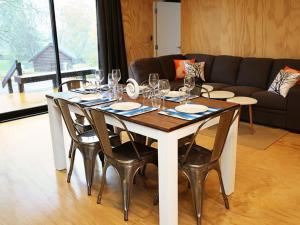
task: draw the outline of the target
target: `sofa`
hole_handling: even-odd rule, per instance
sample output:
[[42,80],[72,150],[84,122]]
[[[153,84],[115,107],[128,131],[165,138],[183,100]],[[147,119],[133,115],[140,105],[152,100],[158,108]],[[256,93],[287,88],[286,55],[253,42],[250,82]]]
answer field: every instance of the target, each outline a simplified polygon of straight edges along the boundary
[[[300,70],[300,60],[294,59],[286,59],[256,58],[252,57],[244,58],[235,56],[221,55],[216,56],[205,54],[190,54],[180,55],[170,55],[153,58],[140,59],[132,62],[129,66],[129,76],[140,83],[148,79],[149,73],[159,73],[161,79],[169,79],[172,87],[183,85],[183,80],[175,80],[175,73],[174,59],[196,59],[196,62],[205,62],[205,66],[204,70],[205,76],[205,83],[214,87],[214,90],[224,90],[234,92],[236,96],[245,96],[252,97],[258,100],[257,104],[253,106],[253,119],[255,123],[287,129],[299,133],[300,131],[300,84],[291,88],[286,98],[274,93],[268,91],[268,88],[273,81],[280,70],[286,66]],[[242,110],[241,119],[248,121],[248,117],[247,110]]]

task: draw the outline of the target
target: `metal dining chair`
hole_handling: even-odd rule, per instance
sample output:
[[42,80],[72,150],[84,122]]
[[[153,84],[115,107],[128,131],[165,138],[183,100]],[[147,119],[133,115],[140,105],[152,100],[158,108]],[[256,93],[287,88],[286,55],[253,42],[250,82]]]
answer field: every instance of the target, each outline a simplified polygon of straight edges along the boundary
[[[71,80],[64,82],[60,85],[59,84],[58,90],[59,92],[63,92],[64,90],[69,91],[75,89],[81,88],[84,84],[90,83],[89,81],[81,79],[82,80],[78,79],[74,80]],[[91,126],[85,117],[81,115],[77,114],[75,114],[76,119],[74,121],[75,127],[76,125],[76,129],[79,133],[83,133],[92,129]],[[69,151],[68,156],[70,159],[71,157],[72,152],[74,149],[74,145],[72,139],[71,142]]]
[[[97,203],[100,204],[104,187],[106,180],[106,171],[109,166],[113,166],[116,170],[121,180],[123,206],[124,216],[124,220],[127,221],[128,217],[130,198],[134,178],[137,173],[144,165],[148,163],[152,163],[157,157],[157,153],[156,149],[150,147],[135,141],[132,135],[128,130],[124,122],[120,119],[116,115],[101,111],[97,109],[90,108],[86,109],[87,113],[90,117],[91,123],[100,141],[101,146],[105,157],[105,160],[101,184],[98,196]],[[126,132],[130,140],[116,147],[112,147],[109,141],[108,133],[106,128],[107,126],[105,122],[105,115],[112,117],[119,123],[121,128]]]
[[[71,156],[70,166],[67,179],[68,184],[70,181],[73,169],[76,152],[77,148],[81,153],[83,158],[84,164],[85,174],[86,178],[88,195],[91,195],[91,189],[93,181],[95,162],[98,154],[102,162],[102,166],[104,166],[104,157],[99,140],[92,129],[84,132],[78,132],[76,124],[71,115],[70,111],[69,106],[75,107],[84,114],[86,112],[80,106],[76,104],[64,99],[57,98],[53,100],[59,107],[66,126],[72,140],[73,146],[73,150]],[[114,134],[110,134],[109,138],[114,146],[121,144],[119,136]]]
[[[225,142],[226,142],[229,130],[233,122],[238,118],[239,114],[239,109],[235,115],[237,108],[232,108],[234,109],[229,109],[219,114],[213,116],[207,119],[200,125],[195,133],[191,139],[190,143],[183,146],[179,148],[179,170],[183,172],[187,178],[189,182],[192,191],[193,201],[197,219],[197,225],[201,224],[202,211],[203,199],[203,192],[205,180],[210,170],[216,170],[219,180],[221,188],[223,198],[226,208],[229,209],[229,203],[225,191],[223,183],[219,160],[224,148]],[[200,131],[203,126],[213,119],[220,116],[213,147],[211,150],[196,144],[195,140]]]

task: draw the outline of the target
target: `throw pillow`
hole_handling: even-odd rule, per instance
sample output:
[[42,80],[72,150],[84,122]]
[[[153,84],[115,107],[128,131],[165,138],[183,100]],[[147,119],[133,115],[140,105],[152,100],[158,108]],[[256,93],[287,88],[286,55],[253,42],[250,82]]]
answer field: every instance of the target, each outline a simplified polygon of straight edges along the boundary
[[185,77],[186,73],[185,67],[184,64],[185,62],[194,63],[195,61],[195,59],[184,60],[174,59],[175,68],[176,72],[176,75],[175,80],[183,79]]
[[[298,70],[288,67],[290,66],[285,66],[284,70],[287,72],[292,73],[300,73],[300,70]],[[296,85],[300,85],[300,77],[296,83]]]
[[280,70],[275,79],[272,83],[268,90],[269,91],[282,95],[284,97],[286,97],[288,93],[290,88],[293,87],[300,77],[300,73],[298,72],[296,73],[292,72],[287,72],[283,69],[284,70]]
[[205,80],[204,74],[204,70],[205,62],[197,62],[193,63],[185,62],[184,65],[185,65],[185,69],[187,73],[187,74],[191,74],[198,78],[204,82]]

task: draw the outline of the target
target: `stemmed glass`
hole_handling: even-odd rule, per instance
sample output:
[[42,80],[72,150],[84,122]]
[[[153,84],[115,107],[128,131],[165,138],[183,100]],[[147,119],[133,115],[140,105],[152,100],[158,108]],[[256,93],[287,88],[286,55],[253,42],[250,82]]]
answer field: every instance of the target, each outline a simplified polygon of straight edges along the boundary
[[157,73],[150,73],[149,76],[149,85],[152,89],[152,94],[150,95],[154,96],[155,92],[155,90],[158,86],[159,82],[159,74]]
[[165,95],[167,95],[169,93],[170,89],[170,84],[168,79],[161,79],[163,80],[159,80],[159,84],[158,87],[160,94],[163,99],[162,109],[164,109],[162,110],[166,109],[165,104]]
[[97,89],[97,87],[101,88],[101,84],[104,79],[104,72],[101,68],[100,70],[96,69],[94,72],[96,87]]
[[192,91],[195,86],[195,77],[191,75],[186,75],[184,79],[184,86],[186,89],[188,94],[186,103],[190,103],[190,95],[191,89]]
[[117,83],[121,80],[121,73],[120,69],[113,69],[112,72],[112,76],[113,80]]

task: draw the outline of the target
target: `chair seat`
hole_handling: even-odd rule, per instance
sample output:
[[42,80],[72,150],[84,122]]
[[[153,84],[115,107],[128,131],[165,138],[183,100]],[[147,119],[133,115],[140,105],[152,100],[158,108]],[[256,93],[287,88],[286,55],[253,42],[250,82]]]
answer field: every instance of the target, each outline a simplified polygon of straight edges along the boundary
[[[112,152],[114,160],[116,160],[120,163],[125,164],[132,163],[139,160],[131,143],[132,142],[126,142],[114,148]],[[154,156],[157,154],[157,150],[151,147],[135,142],[135,144],[142,159],[146,161],[147,162],[153,161]]]
[[187,146],[182,146],[184,147],[179,148],[179,163],[182,165],[180,166],[197,167],[202,167],[208,164],[209,164],[211,158],[212,152],[209,150],[201,146],[195,145],[193,145],[188,157],[184,163],[183,164],[183,159],[185,154],[187,150]]
[[[96,144],[100,146],[98,137],[96,135],[94,131],[95,130],[89,130],[85,132],[80,134],[77,136],[80,143],[85,144],[91,145]],[[113,133],[109,130],[108,129],[109,138],[112,146],[117,146],[121,144],[120,138],[119,135]]]

